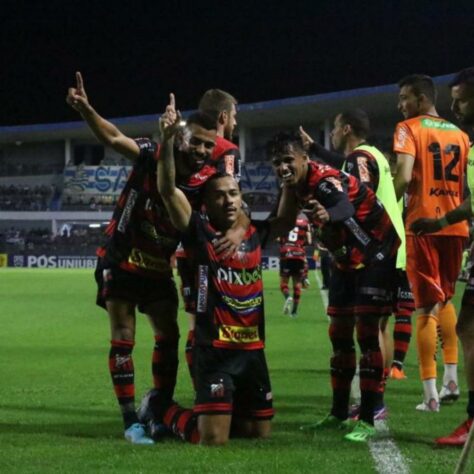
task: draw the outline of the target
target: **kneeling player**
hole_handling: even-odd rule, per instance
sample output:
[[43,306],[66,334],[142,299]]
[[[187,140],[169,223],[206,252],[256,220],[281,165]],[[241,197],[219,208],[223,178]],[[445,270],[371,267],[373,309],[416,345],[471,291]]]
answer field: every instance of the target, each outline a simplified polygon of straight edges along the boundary
[[225,445],[231,433],[247,437],[269,437],[273,412],[271,386],[263,349],[264,341],[263,285],[261,273],[261,241],[267,240],[269,232],[283,234],[291,228],[296,219],[296,208],[295,199],[290,200],[284,191],[279,216],[289,215],[287,219],[278,217],[270,223],[251,222],[236,256],[219,260],[212,245],[219,235],[233,225],[242,212],[242,199],[238,184],[231,176],[219,173],[210,178],[204,187],[203,196],[206,212],[193,212],[185,195],[175,186],[173,144],[176,122],[172,122],[164,131],[164,140],[161,157],[158,163],[158,188],[174,224],[183,234],[183,244],[195,263],[195,276],[197,280],[196,321],[194,355],[194,370],[196,390],[194,410],[186,410],[175,404],[171,405],[164,417],[164,422],[175,434],[188,441],[209,445]]

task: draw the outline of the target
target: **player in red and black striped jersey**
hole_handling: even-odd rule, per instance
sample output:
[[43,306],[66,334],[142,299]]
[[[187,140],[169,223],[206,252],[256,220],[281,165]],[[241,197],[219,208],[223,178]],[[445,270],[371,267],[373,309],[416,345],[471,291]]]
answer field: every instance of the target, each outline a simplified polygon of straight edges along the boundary
[[[309,222],[307,218],[304,214],[300,214],[297,218],[294,228],[289,232],[287,236],[279,238],[280,246],[280,289],[285,299],[283,310],[283,314],[290,314],[292,318],[297,316],[297,311],[300,299],[305,271],[307,263],[305,245],[311,244],[311,234]],[[290,296],[289,285],[290,276],[293,284],[293,296]]]
[[[209,161],[209,166],[214,166],[217,170],[231,175],[240,181],[240,155],[238,147],[231,141],[234,128],[237,124],[236,119],[236,108],[237,100],[228,92],[218,89],[209,89],[202,96],[199,103],[199,110],[211,116],[216,122],[217,133],[216,142]],[[181,244],[176,251],[177,267],[181,282],[181,293],[185,309],[189,317],[189,329],[187,337],[185,352],[186,360],[192,381],[193,377],[192,349],[193,345],[195,321],[195,302],[196,290],[193,279],[194,273],[194,263]]]
[[385,301],[380,302],[377,294],[363,291],[364,287],[374,287],[374,281],[383,281],[391,278],[391,268],[387,271],[388,266],[381,263],[394,260],[400,240],[388,214],[371,189],[349,174],[320,163],[310,161],[300,134],[279,134],[268,145],[268,153],[278,176],[286,186],[295,186],[300,206],[306,209],[312,223],[319,231],[319,238],[333,255],[336,268],[330,283],[328,314],[331,318],[329,332],[334,352],[331,362],[333,401],[331,413],[324,419],[310,428],[316,430],[332,426],[340,426],[347,419],[351,384],[356,364],[353,332],[355,327],[361,352],[360,368],[365,377],[363,384],[361,376],[361,421],[351,435],[365,431],[358,440],[363,441],[374,435],[373,420],[376,396],[382,377],[383,362],[378,339],[379,319],[382,314],[386,314]]
[[296,220],[296,198],[284,192],[278,215],[274,220],[262,223],[252,222],[248,228],[236,255],[222,259],[217,256],[213,241],[235,223],[243,213],[241,193],[237,182],[232,176],[225,174],[216,174],[208,180],[203,191],[204,212],[194,212],[184,194],[176,187],[173,179],[174,161],[173,145],[175,124],[171,123],[165,130],[162,155],[158,164],[158,188],[164,200],[174,225],[184,233],[183,243],[195,262],[195,275],[197,287],[195,345],[195,370],[196,398],[193,412],[172,404],[165,416],[165,421],[175,433],[188,440],[205,444],[224,444],[229,438],[231,424],[238,429],[243,436],[266,437],[270,434],[270,420],[273,415],[271,388],[263,350],[264,344],[264,319],[263,290],[261,270],[261,244],[273,233],[285,234]]
[[[137,308],[148,316],[155,336],[152,365],[157,407],[168,405],[174,392],[178,362],[177,296],[170,264],[170,258],[179,240],[179,233],[172,224],[157,190],[156,179],[156,162],[160,147],[152,141],[145,139],[134,140],[124,135],[111,123],[101,117],[89,103],[80,73],[76,73],[77,87],[69,89],[67,102],[80,113],[99,140],[133,161],[133,170],[120,197],[109,226],[106,231],[107,241],[98,251],[99,256],[96,273],[98,293],[97,303],[106,308],[110,319],[112,340],[109,356],[109,367],[115,391],[123,416],[126,440],[140,444],[151,444],[152,440],[146,436],[144,428],[138,421],[134,401],[135,397],[134,372],[132,354],[135,336],[135,312]],[[190,118],[176,145],[180,161],[176,170],[177,180],[183,191],[194,201],[198,195],[197,190],[216,169],[206,165],[215,144],[216,132],[213,120],[201,113]],[[169,107],[174,110],[174,96]]]

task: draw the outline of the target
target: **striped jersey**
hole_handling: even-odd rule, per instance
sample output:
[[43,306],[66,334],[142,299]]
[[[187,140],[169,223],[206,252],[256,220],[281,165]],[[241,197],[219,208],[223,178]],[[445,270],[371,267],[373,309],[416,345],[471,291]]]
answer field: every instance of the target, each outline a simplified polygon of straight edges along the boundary
[[218,348],[252,350],[264,348],[264,309],[261,261],[261,244],[266,238],[269,226],[265,223],[252,221],[235,256],[220,260],[214,251],[213,242],[219,234],[209,221],[206,214],[193,211],[188,229],[183,236],[183,243],[195,263],[195,285],[197,290],[196,303],[196,318],[195,339],[197,345],[211,345]]
[[324,245],[332,254],[338,267],[342,270],[352,270],[394,256],[400,243],[398,236],[387,213],[373,191],[354,177],[344,172],[323,164],[310,161],[308,165],[307,181],[303,190],[299,192],[300,205],[304,208],[308,201],[316,199],[325,207],[330,216],[330,222],[323,224],[315,220],[311,223],[318,229],[319,238]]
[[298,217],[296,221],[295,226],[288,234],[286,237],[279,237],[280,245],[280,260],[306,260],[306,253],[305,246],[307,243],[307,235],[310,230],[309,222],[307,218]]
[[[157,187],[156,162],[159,152],[159,145],[151,140],[144,138],[135,140],[141,150],[135,162],[129,177],[115,207],[112,218],[105,231],[106,243],[97,249],[97,256],[104,258],[106,262],[120,266],[123,270],[153,278],[169,278],[172,274],[170,259],[175,250],[180,238],[180,233],[175,229],[170,220],[164,203],[159,195]],[[190,201],[196,206],[200,206],[199,193],[202,186],[211,175],[215,173],[215,168],[206,165],[198,172],[190,176],[186,182],[178,183],[178,187],[185,193]]]

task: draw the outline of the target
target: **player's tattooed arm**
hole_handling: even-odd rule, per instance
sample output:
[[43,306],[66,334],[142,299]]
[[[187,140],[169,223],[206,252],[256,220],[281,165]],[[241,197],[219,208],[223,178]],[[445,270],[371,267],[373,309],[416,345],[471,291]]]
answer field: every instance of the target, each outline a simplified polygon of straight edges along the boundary
[[91,106],[86,93],[82,76],[80,72],[76,72],[76,87],[69,87],[66,102],[75,110],[80,114],[96,137],[104,146],[108,146],[129,159],[134,160],[139,156],[140,150],[136,142],[131,138],[124,135],[116,126],[99,115],[95,109]]
[[[165,113],[160,122],[160,129],[162,137],[162,142],[159,159],[157,165],[157,183],[158,191],[162,198],[169,214],[172,224],[180,231],[184,232],[188,227],[192,213],[192,209],[190,204],[184,193],[176,186],[176,173],[174,153],[174,139],[179,127],[181,116],[179,112],[174,115]],[[170,93],[170,98],[174,103],[174,96]]]

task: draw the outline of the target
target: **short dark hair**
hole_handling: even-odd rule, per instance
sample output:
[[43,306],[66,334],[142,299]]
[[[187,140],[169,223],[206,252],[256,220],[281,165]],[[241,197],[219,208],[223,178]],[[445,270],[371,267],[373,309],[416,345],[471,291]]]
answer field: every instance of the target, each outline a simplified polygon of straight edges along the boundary
[[[223,178],[229,177],[235,179],[231,174],[221,171],[217,171],[209,177],[203,185],[201,194],[202,196],[206,196],[209,190],[210,185],[217,180]],[[240,186],[239,189],[240,191]]]
[[468,67],[455,74],[453,78],[449,83],[449,87],[451,88],[453,87],[461,84],[474,85],[474,67]]
[[190,115],[186,120],[186,125],[195,124],[207,130],[217,130],[217,125],[216,120],[214,120],[212,116],[202,111],[198,111]]
[[301,136],[298,132],[280,132],[267,142],[266,147],[266,153],[268,158],[272,157],[279,154],[284,153],[288,150],[289,146],[291,146],[298,151],[305,153],[305,148]]
[[204,93],[199,102],[198,106],[199,110],[207,113],[214,117],[216,123],[220,114],[224,111],[231,112],[232,106],[237,104],[237,100],[229,93],[220,89],[209,89]]
[[403,77],[398,83],[399,88],[406,86],[410,86],[413,90],[414,94],[418,97],[423,94],[435,105],[437,94],[435,86],[433,80],[430,76],[426,75],[418,74],[413,74]]
[[367,114],[364,110],[360,109],[355,109],[351,110],[345,111],[339,114],[341,122],[345,125],[350,125],[353,131],[356,136],[365,139],[369,135],[370,131],[370,122],[369,118]]

